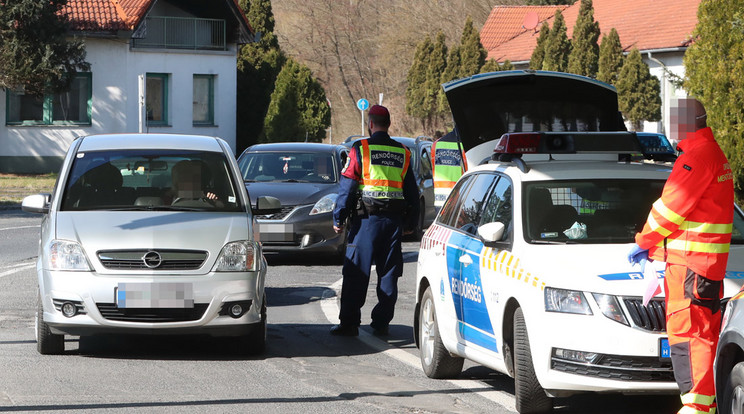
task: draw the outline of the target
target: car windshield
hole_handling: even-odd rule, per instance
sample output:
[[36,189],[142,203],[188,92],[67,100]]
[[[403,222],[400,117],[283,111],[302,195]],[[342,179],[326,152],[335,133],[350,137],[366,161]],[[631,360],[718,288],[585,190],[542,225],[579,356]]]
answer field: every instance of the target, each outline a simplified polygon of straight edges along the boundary
[[244,154],[239,161],[239,166],[244,180],[250,182],[300,182],[323,183],[337,183],[337,177],[333,154],[317,152],[252,152]]
[[62,201],[61,210],[75,211],[86,210],[130,210],[243,211],[226,158],[223,153],[179,150],[139,150],[117,150],[82,152],[77,154],[68,177]]

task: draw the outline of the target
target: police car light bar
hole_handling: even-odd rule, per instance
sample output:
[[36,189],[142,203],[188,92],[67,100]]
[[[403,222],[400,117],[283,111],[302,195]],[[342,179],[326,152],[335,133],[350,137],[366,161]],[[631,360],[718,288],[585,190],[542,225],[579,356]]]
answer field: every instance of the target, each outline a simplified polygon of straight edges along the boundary
[[500,138],[495,147],[494,154],[509,154],[518,156],[524,154],[641,154],[645,158],[649,159],[669,161],[668,157],[674,157],[674,151],[664,136],[660,134],[646,134],[642,137],[633,132],[523,132],[519,133],[506,133]]

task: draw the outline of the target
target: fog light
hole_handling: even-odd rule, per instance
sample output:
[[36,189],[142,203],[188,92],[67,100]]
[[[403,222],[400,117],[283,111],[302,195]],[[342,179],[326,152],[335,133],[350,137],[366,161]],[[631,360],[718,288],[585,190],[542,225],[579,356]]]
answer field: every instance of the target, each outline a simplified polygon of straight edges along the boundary
[[554,357],[565,360],[583,363],[593,363],[599,359],[600,355],[596,353],[572,350],[560,349],[554,349],[553,353]]
[[306,247],[310,245],[311,243],[311,236],[310,234],[306,234],[302,237],[301,242],[301,247]]
[[69,318],[75,316],[77,313],[77,308],[74,303],[69,302],[65,302],[64,304],[63,302],[61,309],[62,313],[64,316]]
[[242,315],[243,311],[243,307],[239,304],[235,304],[230,307],[230,314],[231,316],[236,318]]

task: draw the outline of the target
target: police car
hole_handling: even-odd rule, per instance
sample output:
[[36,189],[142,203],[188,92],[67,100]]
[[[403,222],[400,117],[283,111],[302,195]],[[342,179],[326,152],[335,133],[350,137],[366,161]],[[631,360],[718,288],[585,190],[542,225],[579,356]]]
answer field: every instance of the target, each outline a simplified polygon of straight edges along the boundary
[[[663,294],[650,299],[657,278],[663,278],[664,262],[647,263],[645,271],[628,263],[627,253],[671,170],[671,163],[635,162],[638,157],[660,161],[673,158],[672,147],[630,132],[608,132],[599,127],[573,131],[557,116],[551,121],[554,132],[538,132],[540,122],[525,116],[509,120],[497,119],[505,108],[494,105],[501,113],[488,118],[494,126],[502,120],[507,129],[501,139],[489,141],[485,122],[480,135],[464,135],[471,166],[482,160],[486,146],[491,148],[490,160],[464,174],[453,189],[433,225],[425,233],[418,258],[416,306],[414,320],[415,336],[425,374],[433,378],[457,377],[466,358],[515,378],[516,409],[521,413],[551,412],[554,398],[582,392],[660,393],[677,394],[665,329],[665,309]],[[744,276],[742,257],[744,222],[741,210],[737,209],[724,297],[730,297],[738,291]],[[522,73],[482,75],[466,80],[464,84],[485,82],[484,89],[499,83],[509,85],[503,78],[528,76],[566,78],[566,74]],[[458,85],[444,85],[461,135],[475,132],[479,126],[469,123],[451,93]],[[611,91],[611,86],[574,76],[571,81],[580,86]],[[527,89],[545,79],[516,79]]]

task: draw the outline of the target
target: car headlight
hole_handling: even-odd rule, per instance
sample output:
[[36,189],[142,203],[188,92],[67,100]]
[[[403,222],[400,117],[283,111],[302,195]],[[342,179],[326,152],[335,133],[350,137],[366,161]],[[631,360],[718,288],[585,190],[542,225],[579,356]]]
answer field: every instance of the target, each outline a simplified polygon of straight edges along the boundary
[[228,243],[223,247],[217,260],[214,269],[217,272],[235,272],[258,271],[260,266],[261,256],[260,246],[256,242],[250,241],[238,241]]
[[49,244],[46,258],[47,260],[46,267],[51,270],[72,271],[90,271],[91,269],[82,248],[80,244],[72,241],[54,240]]
[[546,287],[544,291],[545,293],[545,305],[546,311],[551,312],[571,313],[576,314],[592,315],[593,314],[583,293],[579,291],[576,291]]
[[629,326],[630,325],[625,316],[621,308],[618,300],[616,296],[612,295],[593,293],[594,298],[603,315],[615,321]]
[[323,196],[319,201],[315,203],[309,215],[314,215],[323,213],[332,212],[335,206],[336,201],[338,194],[334,193]]

